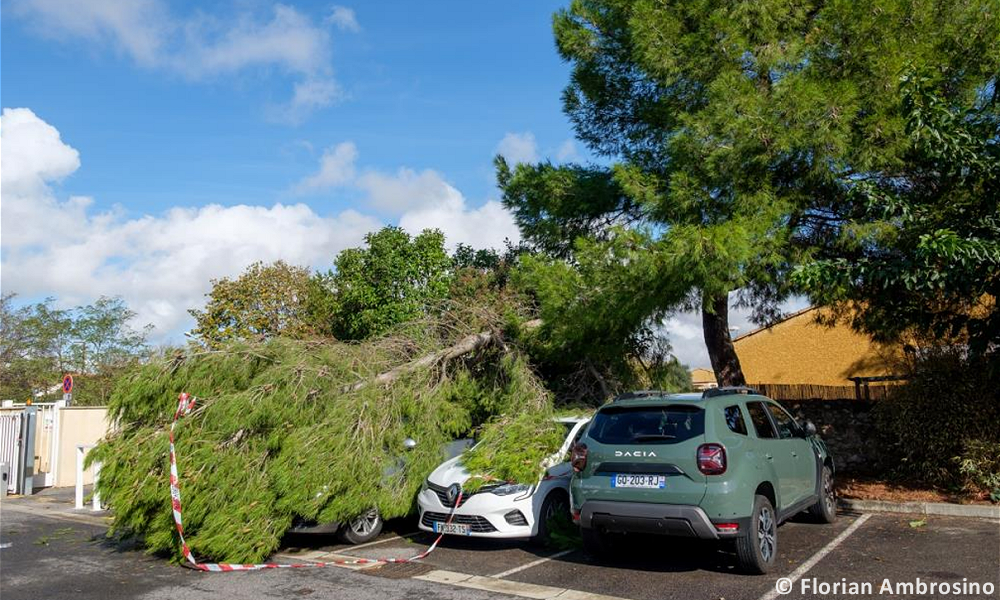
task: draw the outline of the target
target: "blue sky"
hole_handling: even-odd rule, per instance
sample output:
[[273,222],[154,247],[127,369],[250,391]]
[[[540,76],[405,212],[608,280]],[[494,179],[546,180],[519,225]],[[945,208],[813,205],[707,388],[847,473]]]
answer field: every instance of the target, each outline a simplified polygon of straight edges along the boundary
[[[22,3],[5,4],[2,23],[3,107],[28,107],[59,130],[63,139],[80,152],[84,167],[63,182],[63,193],[93,195],[97,208],[119,204],[136,213],[210,202],[267,204],[286,199],[288,187],[316,167],[317,154],[328,145],[351,139],[368,167],[393,170],[400,166],[435,169],[474,203],[493,196],[491,158],[504,134],[532,131],[542,150],[553,150],[573,135],[558,100],[569,71],[554,51],[550,16],[560,3],[527,1],[510,3],[412,2],[371,3],[354,8],[357,32],[323,23],[333,6],[323,2],[299,2],[287,5],[329,32],[329,65],[342,97],[290,124],[271,114],[290,97],[300,76],[273,65],[251,65],[225,73],[192,76],[182,69],[143,65],[109,31],[96,36],[67,34]],[[245,14],[265,23],[273,17],[273,3],[201,3],[224,21]],[[355,201],[346,194],[326,194],[310,203],[333,210]],[[190,3],[166,5],[177,20],[192,19],[201,9]]]
[[[236,275],[252,262],[278,260],[326,270],[339,250],[361,244],[364,234],[391,222],[415,233],[428,226],[442,229],[450,242],[495,247],[520,236],[510,214],[499,204],[491,160],[499,151],[513,161],[592,161],[573,133],[559,101],[570,72],[555,51],[550,17],[564,2],[373,2],[355,4],[302,1],[226,0],[199,3],[164,0],[11,0],[3,2],[0,41],[2,116],[0,120],[0,288],[27,301],[53,296],[64,307],[89,302],[101,295],[122,296],[138,314],[138,321],[155,325],[154,341],[177,341],[192,324],[186,310],[202,306],[211,279]],[[697,315],[679,314],[666,323],[679,357],[693,366],[708,364]],[[737,312],[732,319],[746,332],[746,316]]]

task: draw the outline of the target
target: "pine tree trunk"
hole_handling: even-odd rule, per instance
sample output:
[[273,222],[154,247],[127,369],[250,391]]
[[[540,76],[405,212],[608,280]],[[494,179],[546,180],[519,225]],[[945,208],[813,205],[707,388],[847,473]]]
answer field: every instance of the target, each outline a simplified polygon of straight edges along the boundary
[[729,331],[728,306],[728,295],[724,294],[717,297],[707,297],[703,299],[702,313],[704,338],[712,366],[719,386],[741,386],[746,384],[740,362],[735,350]]

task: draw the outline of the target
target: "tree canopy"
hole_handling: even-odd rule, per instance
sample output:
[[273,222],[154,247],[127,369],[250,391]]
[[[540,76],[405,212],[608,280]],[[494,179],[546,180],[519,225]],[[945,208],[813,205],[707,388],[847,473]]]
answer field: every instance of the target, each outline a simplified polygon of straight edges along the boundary
[[147,339],[152,326],[137,330],[130,325],[136,315],[120,298],[101,297],[92,304],[66,309],[57,308],[55,299],[50,298],[38,303],[17,306],[15,294],[4,294],[0,300],[0,394],[3,398],[23,401],[36,394],[45,394],[58,385],[63,374],[71,373],[77,376],[73,400],[79,404],[95,404],[107,401],[118,374],[148,355]]
[[393,326],[418,317],[425,312],[428,306],[444,299],[448,291],[452,262],[444,246],[444,235],[438,230],[426,230],[413,238],[399,227],[387,227],[365,236],[366,248],[353,248],[342,251],[334,262],[334,269],[322,276],[328,290],[333,294],[331,307],[332,331],[337,338],[347,340],[359,340],[383,333]]
[[974,354],[980,355],[1000,346],[1000,215],[1000,91],[981,95],[971,107],[936,94],[928,77],[913,75],[905,77],[906,120],[910,142],[904,167],[890,174],[875,174],[855,182],[846,200],[837,209],[836,235],[828,237],[813,261],[798,268],[796,280],[816,302],[843,307],[857,328],[883,340],[895,340],[910,333],[945,341],[966,341]]
[[831,1],[690,3],[677,0],[576,0],[553,17],[558,51],[572,66],[571,80],[563,95],[564,109],[580,138],[593,153],[615,164],[586,166],[520,165],[511,170],[498,158],[498,176],[507,206],[513,211],[526,237],[540,248],[573,261],[580,248],[594,254],[594,245],[579,246],[582,237],[602,245],[610,256],[622,244],[611,239],[623,235],[644,254],[660,257],[619,264],[619,269],[639,271],[631,277],[629,293],[617,294],[626,304],[625,316],[642,312],[652,317],[678,307],[698,306],[702,309],[706,343],[720,384],[742,383],[743,376],[727,330],[728,293],[738,290],[759,321],[775,316],[779,302],[795,291],[789,273],[837,230],[840,209],[858,180],[877,174],[888,178],[906,168],[911,146],[902,76],[915,70],[932,72],[924,84],[949,105],[968,107],[994,85],[1000,61],[1000,19],[995,2],[984,0],[964,2],[889,0],[863,3]]
[[192,334],[213,348],[232,340],[262,339],[279,335],[290,337],[301,337],[313,332],[314,328],[309,318],[310,294],[318,292],[310,283],[310,274],[307,268],[290,265],[281,260],[269,264],[254,262],[236,279],[225,278],[213,280],[204,310],[189,310],[197,322]]

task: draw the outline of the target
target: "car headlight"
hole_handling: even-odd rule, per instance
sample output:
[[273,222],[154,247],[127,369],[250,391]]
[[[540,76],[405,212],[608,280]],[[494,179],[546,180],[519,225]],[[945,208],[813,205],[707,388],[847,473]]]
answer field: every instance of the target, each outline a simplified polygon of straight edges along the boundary
[[513,494],[517,494],[527,492],[533,487],[527,484],[512,484],[508,483],[489,490],[490,493],[500,496],[505,496]]

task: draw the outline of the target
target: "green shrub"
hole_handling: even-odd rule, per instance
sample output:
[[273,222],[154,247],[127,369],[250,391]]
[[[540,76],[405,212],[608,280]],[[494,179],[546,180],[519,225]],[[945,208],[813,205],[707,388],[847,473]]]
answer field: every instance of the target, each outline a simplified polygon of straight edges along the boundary
[[991,469],[994,477],[1000,472],[981,450],[1000,443],[1000,404],[997,393],[999,378],[994,356],[969,358],[960,349],[950,348],[929,352],[909,363],[906,383],[895,388],[887,399],[876,404],[874,413],[888,471],[895,475],[939,486],[960,487],[969,480],[958,467],[970,459],[969,468],[977,468],[977,482],[992,474],[981,469]]
[[992,502],[1000,502],[1000,443],[992,443],[975,440],[968,440],[963,446],[963,451],[961,455],[954,457],[953,461],[957,464],[965,489],[971,492],[988,494]]

